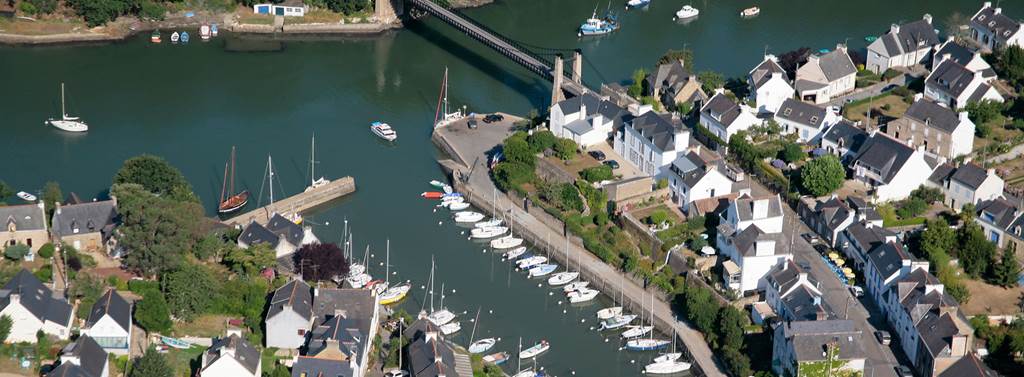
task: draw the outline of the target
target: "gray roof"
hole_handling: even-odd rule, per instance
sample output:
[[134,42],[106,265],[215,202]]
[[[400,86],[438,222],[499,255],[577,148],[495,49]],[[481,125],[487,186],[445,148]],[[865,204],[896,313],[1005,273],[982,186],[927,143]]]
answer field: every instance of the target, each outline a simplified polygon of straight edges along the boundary
[[719,160],[708,161],[701,157],[698,153],[691,151],[685,155],[678,157],[672,163],[671,169],[679,175],[684,185],[691,188],[707,175],[712,164],[716,170],[723,161]]
[[313,315],[312,308],[313,305],[310,286],[300,279],[294,279],[275,291],[271,298],[266,318],[268,319],[283,311],[286,306],[290,306],[292,310],[303,318],[311,320]]
[[579,112],[582,107],[586,107],[588,115],[593,114],[600,106],[601,98],[592,92],[587,92],[580,96],[570,98],[557,102],[554,106],[560,108],[563,114],[570,114]]
[[327,288],[319,288],[316,295],[313,299],[314,306],[313,311],[314,315],[318,318],[326,318],[335,315],[338,311],[343,312],[347,318],[369,318],[373,316],[376,301],[372,294],[371,290],[363,289],[349,289],[339,288],[335,289]]
[[904,117],[912,119],[925,126],[935,128],[948,134],[953,132],[960,124],[960,119],[958,114],[949,108],[929,99],[921,98],[914,102],[905,112]]
[[974,190],[978,189],[988,177],[988,171],[973,163],[967,163],[957,168],[950,178]]
[[784,81],[788,82],[788,78],[784,69],[773,59],[765,59],[749,73],[751,82],[756,90],[758,89],[770,80],[773,73],[780,73]]
[[823,321],[794,321],[783,324],[783,336],[792,347],[795,359],[800,362],[809,361],[820,361],[825,359],[823,354],[827,349],[827,345],[832,342],[836,342],[839,350],[838,359],[844,360],[861,359],[866,357],[860,343],[862,332],[855,327],[853,321],[847,320],[825,320]]
[[841,144],[841,147],[846,148],[855,154],[867,139],[868,135],[866,131],[858,127],[854,124],[844,119],[830,127],[823,136],[824,139],[837,144]]
[[701,111],[707,114],[718,121],[718,122],[727,127],[733,123],[739,116],[742,112],[742,108],[736,103],[723,94],[719,93],[713,96],[702,109]]
[[279,214],[274,214],[265,227],[268,230],[293,245],[300,245],[304,235],[304,232],[301,226]]
[[1014,204],[1002,198],[995,198],[997,199],[982,201],[977,206],[977,220],[990,224],[1000,229],[1008,229],[1017,217],[1017,209]]
[[659,65],[653,73],[647,76],[648,87],[653,88],[657,87],[662,88],[669,88],[673,87],[678,83],[685,83],[691,74],[683,65],[682,61],[677,61],[679,60]]
[[854,215],[854,211],[843,201],[837,198],[830,198],[829,200],[817,202],[813,216],[817,217],[819,223],[824,224],[827,229],[834,232],[848,219]]
[[888,184],[891,180],[900,170],[906,162],[914,153],[914,149],[880,132],[875,132],[864,144],[855,159],[855,163],[878,170],[884,183]]
[[341,315],[331,317],[313,329],[306,353],[307,356],[317,356],[324,352],[328,355],[338,352],[347,357],[354,357],[360,365],[365,364],[361,358],[363,348],[369,346],[369,332],[361,332],[362,328],[369,329],[371,318],[348,318]]
[[966,66],[974,57],[974,52],[964,46],[957,43],[952,39],[944,43],[943,43],[933,56],[940,58],[948,54],[950,59],[962,65]]
[[937,34],[932,24],[924,19],[922,19],[900,25],[898,35],[890,32],[882,36],[881,38],[890,57],[907,52],[915,51],[920,49],[938,44],[940,42]]
[[952,338],[959,335],[963,336],[969,334],[962,334],[954,319],[954,314],[948,313],[939,313],[935,311],[929,311],[918,321],[916,327],[922,342],[933,357],[941,356],[951,348]]
[[887,242],[875,246],[868,251],[868,258],[874,268],[883,279],[890,277],[901,269],[905,260],[911,260],[911,258],[899,243],[893,242]]
[[299,356],[292,367],[292,377],[315,377],[319,376],[330,377],[350,377],[355,375],[355,371],[350,367],[348,363],[330,359],[322,359],[313,357]]
[[782,233],[766,233],[754,224],[746,228],[733,238],[733,242],[740,254],[744,256],[754,256],[756,251],[756,243],[760,241],[774,241],[776,250],[780,245],[782,238]]
[[768,217],[777,217],[783,215],[781,204],[781,200],[777,194],[775,195],[765,196],[757,198],[752,198],[747,196],[741,197],[736,199],[735,204],[737,208],[737,212],[738,218],[742,221],[753,220],[753,205],[758,200],[768,200]]
[[64,298],[55,298],[53,292],[45,286],[28,270],[22,268],[0,291],[0,310],[6,308],[11,299],[11,295],[19,295],[19,302],[23,306],[38,319],[45,321],[48,320],[55,323],[66,325],[71,321],[72,308]]
[[797,321],[813,321],[826,319],[828,311],[825,309],[824,304],[820,296],[811,291],[805,286],[800,286],[781,299],[782,304],[786,307],[787,319]]
[[46,229],[44,220],[45,214],[42,207],[36,204],[26,204],[24,205],[0,206],[0,221],[3,221],[3,230],[7,231],[12,223],[13,223],[17,231],[23,231],[42,230]]
[[637,131],[643,137],[650,141],[658,148],[662,151],[670,150],[674,150],[674,143],[677,127],[670,118],[666,119],[666,116],[650,111],[635,118],[626,124]]
[[1000,38],[1004,39],[1012,35],[1020,29],[1020,23],[1002,13],[996,14],[995,8],[987,7],[982,9],[973,17],[971,21],[974,26],[980,28],[985,29],[994,34]]
[[961,358],[938,375],[938,377],[999,377],[999,374],[992,370],[973,353],[969,354]]
[[927,76],[926,84],[934,87],[954,97],[959,97],[967,87],[974,77],[974,73],[961,64],[951,60],[944,61]]
[[817,128],[821,128],[828,110],[821,107],[791,98],[786,98],[775,114],[775,116],[789,121]]
[[832,82],[849,75],[857,72],[856,68],[845,49],[836,49],[828,53],[819,56],[818,64],[828,81]]
[[822,89],[828,87],[827,84],[803,79],[797,79],[795,83],[795,89],[799,92],[803,92],[809,90],[817,90]]
[[86,322],[86,328],[90,328],[105,316],[109,315],[119,326],[127,332],[131,327],[131,321],[132,309],[131,304],[113,289],[108,289],[106,293],[98,299],[92,308]]
[[76,234],[102,232],[105,236],[109,235],[114,226],[118,214],[114,200],[106,201],[90,202],[86,203],[62,206],[55,210],[52,219],[52,227],[54,234],[61,237]]
[[254,221],[248,224],[242,231],[237,240],[248,245],[253,245],[257,243],[265,243],[269,244],[271,248],[275,248],[280,240],[277,235],[270,231],[265,227]]
[[[215,362],[222,357],[232,357],[249,372],[255,374],[260,365],[260,351],[236,334],[231,335],[214,339],[211,347],[207,350],[204,358],[205,364],[201,367],[204,369]],[[233,351],[233,356],[230,355]]]
[[879,245],[885,243],[887,238],[896,236],[896,234],[884,228],[875,226],[867,227],[862,223],[855,223],[846,229],[848,237],[856,241],[858,245],[863,248],[864,252],[867,252]]
[[933,172],[928,179],[930,181],[940,186],[944,186],[946,181],[951,178],[951,174],[952,175],[956,168],[951,164],[947,162],[937,166]]
[[62,358],[70,358],[77,359],[77,364],[70,361],[63,362],[56,368],[45,375],[48,377],[101,377],[104,369],[107,365],[108,356],[106,351],[92,338],[84,334],[74,342],[69,344],[62,349],[61,354]]
[[992,88],[988,83],[982,83],[978,85],[978,86],[972,94],[968,97],[967,102],[977,102],[982,100],[987,92]]
[[591,123],[586,120],[581,119],[577,119],[563,126],[565,128],[578,135],[582,135],[587,133],[593,130]]
[[460,377],[470,377],[468,376],[459,376],[455,367],[455,353],[451,346],[444,342],[439,330],[428,321],[421,319],[412,324],[406,332],[411,341],[408,347],[408,364],[412,377],[434,377],[442,375]]

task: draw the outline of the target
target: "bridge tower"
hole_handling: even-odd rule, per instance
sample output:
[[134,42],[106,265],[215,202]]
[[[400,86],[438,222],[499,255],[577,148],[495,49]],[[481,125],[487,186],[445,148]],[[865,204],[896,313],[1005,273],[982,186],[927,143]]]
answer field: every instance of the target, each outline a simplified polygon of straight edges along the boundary
[[562,54],[557,54],[554,59],[554,66],[552,72],[553,84],[552,88],[551,105],[553,105],[565,99],[562,89],[562,84],[564,77],[563,71],[564,67],[564,63]]
[[582,84],[582,52],[579,48],[575,49],[573,54],[572,69],[572,80],[578,84]]
[[375,0],[375,12],[374,16],[381,22],[387,24],[397,22],[399,17],[403,15],[404,11],[404,0]]

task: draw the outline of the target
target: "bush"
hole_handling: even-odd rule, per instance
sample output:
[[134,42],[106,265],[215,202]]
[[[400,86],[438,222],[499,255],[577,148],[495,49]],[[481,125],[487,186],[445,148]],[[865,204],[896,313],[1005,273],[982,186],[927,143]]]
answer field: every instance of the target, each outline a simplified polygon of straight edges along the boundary
[[51,243],[47,243],[40,247],[37,253],[40,257],[48,259],[53,257],[55,250],[55,246]]
[[540,132],[535,132],[531,135],[527,137],[527,143],[535,153],[540,153],[549,148],[553,148],[558,141],[558,139],[551,131],[538,131]]
[[806,155],[802,148],[799,144],[795,143],[786,144],[782,151],[779,153],[779,157],[783,160],[788,163],[793,163],[801,161]]
[[830,193],[841,187],[845,179],[845,171],[842,165],[836,157],[832,155],[827,155],[815,159],[811,161],[801,169],[801,184],[812,196],[822,196]]
[[897,211],[897,215],[904,219],[907,219],[915,217],[927,210],[928,204],[923,199],[916,197],[911,197],[903,203]]
[[508,191],[525,183],[533,181],[535,177],[534,170],[532,166],[521,163],[509,161],[505,161],[498,164],[493,171],[494,178],[499,189],[504,191]]
[[606,225],[609,220],[609,218],[607,213],[603,211],[598,211],[593,215],[594,224],[600,227],[602,227]]
[[11,260],[17,261],[22,259],[31,252],[30,248],[23,244],[15,244],[7,246],[4,250],[4,256]]
[[580,171],[580,176],[584,179],[589,182],[598,182],[614,178],[613,171],[609,166],[602,164],[603,165],[587,168]]
[[668,187],[668,180],[664,178],[662,178],[657,181],[657,189],[663,189]]
[[648,223],[654,225],[659,225],[663,223],[668,219],[668,215],[666,211],[660,209],[651,213],[648,217]]
[[563,210],[568,211],[583,211],[583,203],[579,196],[577,189],[574,185],[566,183],[561,185],[559,192],[560,203]]
[[915,94],[910,89],[905,86],[899,86],[891,90],[891,92],[894,95],[900,96],[901,97],[912,96]]
[[155,20],[163,20],[166,12],[165,8],[160,4],[153,1],[145,1],[141,3],[139,12],[139,16],[144,19]]
[[932,204],[943,200],[944,196],[941,190],[937,188],[934,188],[922,186],[912,192],[911,195],[912,197],[919,198],[928,204]]
[[900,75],[902,73],[893,69],[888,69],[882,73],[882,78],[885,80],[890,80]]
[[33,11],[29,14],[48,14],[52,13],[56,10],[57,6],[57,0],[24,0],[21,2],[29,4]]
[[573,140],[569,139],[559,139],[557,143],[554,146],[554,150],[559,158],[563,160],[570,160],[574,157],[577,148],[577,144]]
[[51,282],[53,275],[52,266],[48,264],[42,266],[33,273],[40,281],[47,282]]

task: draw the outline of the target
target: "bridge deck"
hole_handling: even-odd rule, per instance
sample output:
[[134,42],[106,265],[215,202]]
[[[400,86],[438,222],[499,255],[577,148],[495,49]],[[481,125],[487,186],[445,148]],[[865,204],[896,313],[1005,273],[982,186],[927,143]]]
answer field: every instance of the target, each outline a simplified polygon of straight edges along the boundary
[[266,224],[274,213],[290,213],[295,212],[302,213],[336,199],[354,192],[356,188],[354,178],[347,176],[332,181],[323,186],[296,194],[273,203],[230,218],[223,221],[223,223],[230,226],[237,225],[246,225],[253,221],[262,224]]

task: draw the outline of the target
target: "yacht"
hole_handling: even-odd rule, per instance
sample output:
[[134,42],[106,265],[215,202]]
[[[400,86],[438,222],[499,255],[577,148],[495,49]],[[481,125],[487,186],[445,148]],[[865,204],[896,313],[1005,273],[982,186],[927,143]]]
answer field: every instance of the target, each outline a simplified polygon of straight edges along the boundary
[[50,118],[46,123],[64,131],[73,132],[83,132],[88,131],[88,125],[78,117],[72,117],[67,114],[65,106],[65,94],[64,83],[61,83],[61,95],[62,115],[61,119],[56,119]]
[[690,5],[685,5],[679,10],[675,14],[675,18],[679,20],[691,18],[699,16],[699,9],[696,8]]
[[371,132],[380,138],[386,141],[392,142],[397,139],[397,134],[387,123],[379,122],[373,122],[370,127]]
[[470,207],[470,203],[464,202],[461,198],[457,201],[453,200],[452,201],[442,202],[442,207],[446,202],[449,210],[454,211],[460,211],[468,209]]
[[482,220],[485,216],[479,212],[467,211],[460,212],[456,212],[454,216],[455,222],[462,223],[474,223]]
[[668,361],[664,362],[656,362],[645,366],[644,373],[649,374],[674,374],[689,370],[691,367],[690,363],[679,361]]
[[581,303],[590,301],[594,299],[600,292],[597,290],[587,288],[583,288],[576,291],[571,292],[567,295],[570,303]]

